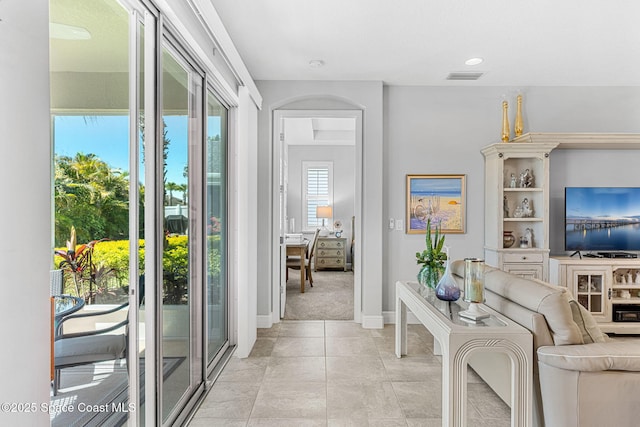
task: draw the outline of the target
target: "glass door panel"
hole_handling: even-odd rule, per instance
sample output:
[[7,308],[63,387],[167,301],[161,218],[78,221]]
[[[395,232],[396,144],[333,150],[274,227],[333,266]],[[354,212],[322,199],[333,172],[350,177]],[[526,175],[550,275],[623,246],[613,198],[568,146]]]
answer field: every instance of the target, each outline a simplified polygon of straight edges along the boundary
[[210,91],[207,95],[207,132],[206,155],[206,231],[207,315],[207,363],[211,364],[228,340],[227,310],[226,239],[227,222],[226,207],[226,157],[227,135],[227,110]]
[[[138,244],[134,246],[138,253],[138,301],[139,307],[137,319],[138,345],[137,354],[130,357],[138,357],[137,395],[138,403],[135,414],[131,415],[139,425],[144,426],[145,422],[144,390],[146,365],[145,361],[146,351],[145,330],[146,326],[145,319],[146,308],[145,293],[145,228],[145,189],[146,185],[145,172],[145,152],[144,148],[145,136],[145,94],[144,90],[145,84],[144,78],[145,72],[145,27],[142,16],[136,16],[140,20],[136,22],[137,40],[137,94],[138,114],[135,120],[137,125],[136,132],[137,143],[136,150],[138,193],[137,213],[138,235]],[[148,188],[153,188],[152,183]]]
[[[130,146],[138,141],[131,141],[130,68],[130,12],[116,0],[95,0],[89,3],[81,0],[50,0],[50,64],[54,183],[54,244],[59,253],[54,259],[54,268],[62,269],[63,285],[56,293],[70,294],[82,299],[86,305],[80,310],[93,315],[63,322],[63,330],[56,330],[56,342],[61,343],[67,330],[85,334],[76,339],[111,340],[108,334],[123,335],[123,343],[127,336],[124,326],[108,332],[104,330],[127,320],[129,309],[127,305],[130,282],[130,261],[129,240],[132,236],[129,221],[130,201],[135,199],[130,186]],[[74,412],[51,411],[51,425],[117,424],[127,419],[128,380],[130,371],[125,358],[125,346],[121,358],[103,361],[91,351],[92,345],[87,343],[84,349],[89,356],[76,366],[57,365],[56,384],[51,393],[52,408],[76,407]],[[114,412],[80,411],[79,402],[89,409],[97,405],[119,408]],[[63,346],[57,345],[54,355],[63,356]],[[120,305],[116,312],[99,314]]]
[[159,382],[162,386],[162,421],[166,420],[190,387],[191,357],[190,349],[191,337],[190,307],[191,301],[190,283],[189,222],[188,196],[187,192],[189,175],[188,166],[189,144],[189,107],[191,100],[190,86],[191,72],[177,60],[177,55],[164,46],[162,52],[162,126],[161,137],[164,163],[162,172],[163,194],[164,246],[162,260],[163,276],[161,298],[161,325],[158,326],[161,334],[162,363],[158,370],[163,373]]

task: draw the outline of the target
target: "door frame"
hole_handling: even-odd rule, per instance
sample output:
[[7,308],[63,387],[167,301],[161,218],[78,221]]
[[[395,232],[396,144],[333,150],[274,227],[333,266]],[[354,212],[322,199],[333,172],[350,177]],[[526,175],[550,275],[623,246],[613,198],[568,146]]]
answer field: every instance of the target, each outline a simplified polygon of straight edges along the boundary
[[280,229],[281,223],[279,193],[281,151],[280,146],[280,135],[283,131],[282,125],[285,118],[352,118],[356,120],[355,150],[355,171],[354,208],[355,222],[353,231],[356,237],[353,250],[355,259],[352,259],[354,278],[354,295],[353,322],[362,323],[362,316],[361,243],[362,239],[363,171],[363,111],[359,109],[299,110],[273,109],[272,126],[273,132],[271,141],[272,151],[272,171],[271,182],[272,218],[270,238],[271,244],[271,265],[272,323],[280,323],[280,260],[281,256]]

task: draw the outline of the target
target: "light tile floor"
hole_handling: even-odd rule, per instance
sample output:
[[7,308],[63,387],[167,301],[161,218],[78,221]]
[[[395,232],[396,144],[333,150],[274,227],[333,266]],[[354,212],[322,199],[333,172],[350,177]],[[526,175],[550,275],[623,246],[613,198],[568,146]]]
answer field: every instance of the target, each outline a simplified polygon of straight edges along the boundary
[[[317,426],[340,427],[378,426],[382,427],[407,426],[441,426],[441,363],[439,357],[433,355],[433,338],[422,325],[409,325],[409,355],[398,360],[394,353],[394,325],[387,325],[381,330],[368,330],[350,321],[285,321],[269,329],[259,329],[257,341],[249,358],[244,359],[232,358],[224,369],[190,423],[191,427],[208,426]],[[509,426],[509,409],[478,376],[470,370],[468,388],[468,425],[482,427]]]

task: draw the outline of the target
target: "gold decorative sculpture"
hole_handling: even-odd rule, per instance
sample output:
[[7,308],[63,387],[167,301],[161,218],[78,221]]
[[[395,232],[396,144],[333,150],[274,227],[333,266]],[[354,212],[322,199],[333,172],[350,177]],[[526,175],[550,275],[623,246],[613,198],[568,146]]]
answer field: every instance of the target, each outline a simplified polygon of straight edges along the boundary
[[517,107],[515,120],[514,127],[514,132],[516,137],[517,137],[523,134],[523,128],[522,105],[522,95],[519,94],[517,97]]
[[503,101],[502,106],[503,110],[502,129],[502,133],[501,138],[503,142],[509,142],[510,138],[510,132],[508,116],[508,105],[507,101]]

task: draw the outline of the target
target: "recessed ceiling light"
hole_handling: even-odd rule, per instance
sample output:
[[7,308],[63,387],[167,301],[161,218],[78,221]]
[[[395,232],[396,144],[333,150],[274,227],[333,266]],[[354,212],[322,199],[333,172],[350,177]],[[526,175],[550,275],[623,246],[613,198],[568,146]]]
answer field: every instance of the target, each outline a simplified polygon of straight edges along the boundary
[[315,60],[313,60],[309,61],[309,66],[312,68],[319,68],[323,66],[325,61],[317,59]]
[[477,65],[483,62],[484,61],[483,58],[478,57],[474,57],[467,60],[465,62],[466,65],[471,65],[469,66]]

